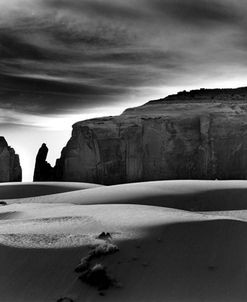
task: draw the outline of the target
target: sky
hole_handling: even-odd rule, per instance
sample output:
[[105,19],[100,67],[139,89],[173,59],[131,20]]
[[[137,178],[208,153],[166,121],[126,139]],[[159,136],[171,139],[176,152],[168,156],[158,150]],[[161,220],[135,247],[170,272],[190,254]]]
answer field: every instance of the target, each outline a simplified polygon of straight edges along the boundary
[[126,108],[140,105],[150,100],[161,98],[173,93],[186,89],[247,86],[247,0],[24,0],[0,0],[0,135],[4,137],[20,156],[24,181],[32,181],[35,157],[39,148],[43,142],[47,143],[49,150],[48,160],[53,164],[70,137],[72,124],[78,121],[94,117],[119,114]]

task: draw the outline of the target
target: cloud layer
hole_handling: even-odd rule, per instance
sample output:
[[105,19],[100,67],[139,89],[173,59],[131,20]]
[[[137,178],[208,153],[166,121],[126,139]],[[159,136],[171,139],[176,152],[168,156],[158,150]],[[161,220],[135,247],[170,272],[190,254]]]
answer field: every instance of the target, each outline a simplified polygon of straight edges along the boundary
[[40,115],[78,113],[88,109],[112,105],[134,96],[138,99],[150,97],[159,89],[168,89],[172,87],[193,85],[206,86],[213,78],[219,81],[218,86],[233,73],[240,77],[246,73],[247,24],[246,22],[247,6],[244,0],[229,1],[225,0],[86,0],[18,0],[6,1],[0,0],[0,113],[5,110],[23,113]]

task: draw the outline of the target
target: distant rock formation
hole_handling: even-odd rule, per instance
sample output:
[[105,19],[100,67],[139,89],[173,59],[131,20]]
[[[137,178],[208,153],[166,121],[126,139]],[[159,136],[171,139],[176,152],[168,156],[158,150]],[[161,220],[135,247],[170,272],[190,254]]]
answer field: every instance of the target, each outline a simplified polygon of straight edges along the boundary
[[22,170],[20,164],[19,157],[16,153],[15,155],[15,150],[9,146],[7,142],[3,136],[0,136],[0,182],[17,182],[22,180]]
[[38,152],[37,157],[36,155],[36,160],[34,174],[33,181],[50,181],[54,179],[53,173],[53,169],[49,163],[46,160],[48,152],[48,149],[45,143],[43,143]]
[[88,120],[76,123],[73,127],[72,137],[62,151],[61,156],[53,170],[54,179],[64,181],[80,181],[104,184],[115,184],[129,182],[172,179],[247,179],[247,87],[237,89],[202,89],[188,92],[184,91],[166,98],[150,102],[140,107],[127,109],[122,115],[114,117],[107,117]]

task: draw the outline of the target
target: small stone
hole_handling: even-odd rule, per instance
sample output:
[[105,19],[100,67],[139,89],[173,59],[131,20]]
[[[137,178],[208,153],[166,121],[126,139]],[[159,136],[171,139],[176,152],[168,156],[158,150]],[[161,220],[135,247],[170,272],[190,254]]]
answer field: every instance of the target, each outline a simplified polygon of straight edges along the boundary
[[103,232],[96,238],[106,240],[112,239],[112,237],[110,233],[108,231],[107,233]]

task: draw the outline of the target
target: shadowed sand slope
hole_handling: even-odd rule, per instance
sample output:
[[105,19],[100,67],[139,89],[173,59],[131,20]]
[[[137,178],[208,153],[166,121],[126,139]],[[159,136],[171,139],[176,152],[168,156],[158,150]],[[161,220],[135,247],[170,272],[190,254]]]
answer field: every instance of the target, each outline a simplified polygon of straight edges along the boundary
[[[160,181],[129,184],[110,186],[104,186],[88,190],[65,193],[34,198],[19,199],[18,202],[29,203],[59,203],[88,204],[135,204],[152,205],[168,207],[186,210],[199,211],[213,211],[247,209],[247,181],[208,181],[186,180],[184,181]],[[10,203],[17,202],[17,200],[9,200]]]
[[[172,302],[240,302],[247,301],[246,279],[247,273],[247,210],[247,181],[164,181],[94,188],[44,196],[6,200],[8,204],[0,207],[0,301],[13,302],[51,302],[67,296],[76,302],[88,301],[161,302],[165,301]],[[99,264],[106,268],[107,272],[120,286],[101,291],[84,283],[77,277],[81,276],[74,271],[83,257],[88,257],[93,250],[110,243],[118,247],[119,251],[113,254],[97,256],[92,261],[91,265]],[[111,238],[107,240],[98,236],[103,232],[110,232]],[[227,211],[234,209],[238,211]]]
[[[19,247],[14,247],[16,242],[7,241],[7,226],[0,227],[1,233],[5,230],[5,240],[0,248],[1,271],[0,278],[0,295],[1,301],[28,301],[32,302],[55,301],[60,297],[66,296],[71,298],[75,301],[103,301],[97,290],[82,283],[74,271],[81,258],[87,255],[89,250],[87,246],[97,243],[97,235],[103,230],[111,231],[114,242],[121,250],[116,254],[95,260],[105,265],[110,273],[122,284],[122,288],[114,288],[104,292],[106,301],[131,301],[135,302],[148,301],[209,301],[245,301],[247,297],[246,284],[247,264],[247,226],[244,222],[222,219],[204,218],[200,215],[183,213],[179,211],[172,211],[164,209],[160,212],[157,207],[132,206],[128,209],[125,205],[101,207],[101,215],[96,212],[97,206],[87,206],[86,215],[99,223],[93,229],[90,220],[77,225],[72,234],[80,234],[82,240],[79,247],[66,247],[54,248],[51,238],[59,233],[52,226],[44,225],[42,231],[34,224],[34,229],[27,228]],[[33,234],[39,235],[43,241],[41,234],[48,237],[50,241],[50,247],[42,246],[35,248],[20,247],[25,243],[25,236]],[[10,237],[14,234],[21,236],[22,228],[13,224]],[[60,232],[71,232],[67,224],[61,224]],[[120,216],[132,212],[132,217],[128,222]],[[106,221],[110,210],[116,217],[118,222],[112,218]],[[41,220],[35,222],[42,224]],[[32,239],[26,242],[31,243]]]
[[100,185],[91,184],[85,183],[60,182],[59,182],[36,182],[32,183],[6,183],[0,184],[0,199],[6,199],[25,198],[37,196],[54,194],[79,190],[82,190],[90,188],[100,187]]

